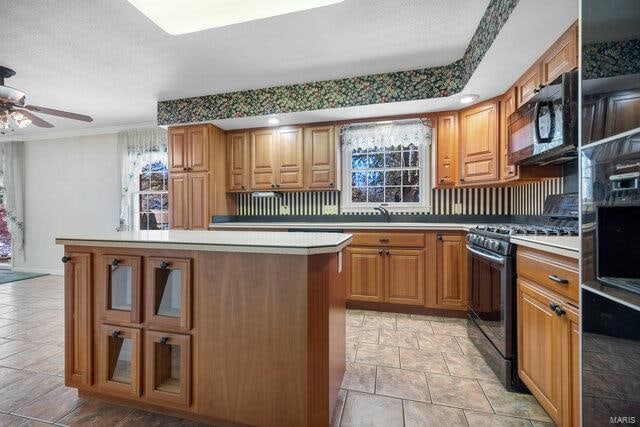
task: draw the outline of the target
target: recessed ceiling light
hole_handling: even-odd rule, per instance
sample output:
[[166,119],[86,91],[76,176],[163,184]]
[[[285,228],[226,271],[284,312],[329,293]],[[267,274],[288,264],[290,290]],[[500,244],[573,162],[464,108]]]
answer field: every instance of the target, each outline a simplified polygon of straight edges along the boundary
[[135,7],[166,32],[172,35],[179,35],[219,27],[266,18],[340,3],[345,0],[201,0],[127,0]]
[[470,94],[468,95],[464,95],[460,98],[459,102],[463,104],[468,104],[478,99],[480,97],[479,96],[474,94]]
[[268,123],[274,125],[279,123],[279,119],[275,118],[276,117],[272,117],[268,119]]

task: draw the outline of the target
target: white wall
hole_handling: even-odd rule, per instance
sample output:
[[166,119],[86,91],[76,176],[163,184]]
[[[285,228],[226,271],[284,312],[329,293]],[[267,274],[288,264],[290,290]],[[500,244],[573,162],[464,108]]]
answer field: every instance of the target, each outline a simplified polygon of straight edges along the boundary
[[59,274],[63,271],[60,259],[63,254],[63,247],[54,244],[54,238],[68,233],[96,233],[113,231],[117,225],[119,208],[119,183],[120,177],[117,166],[117,133],[110,134],[25,142],[25,259],[19,254],[14,254],[13,266],[15,270]]

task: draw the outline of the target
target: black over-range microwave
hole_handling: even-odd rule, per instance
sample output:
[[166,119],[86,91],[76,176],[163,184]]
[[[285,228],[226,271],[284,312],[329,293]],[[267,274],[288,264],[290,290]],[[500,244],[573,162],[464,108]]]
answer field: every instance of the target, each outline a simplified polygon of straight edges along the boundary
[[528,102],[521,106],[509,117],[507,129],[508,137],[508,160],[510,164],[532,165],[559,164],[575,159],[577,155],[579,117],[578,112],[578,70],[563,74],[547,86],[536,89],[536,94]]

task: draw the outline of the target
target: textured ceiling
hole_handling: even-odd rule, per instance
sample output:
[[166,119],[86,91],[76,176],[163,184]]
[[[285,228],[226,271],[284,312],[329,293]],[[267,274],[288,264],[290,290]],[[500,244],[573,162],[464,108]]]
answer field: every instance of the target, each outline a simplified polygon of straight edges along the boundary
[[[287,84],[443,65],[461,57],[488,4],[488,0],[348,0],[333,6],[179,36],[169,36],[124,0],[67,0],[60,2],[32,0],[1,0],[0,5],[4,33],[12,36],[0,45],[0,57],[3,64],[16,70],[18,75],[6,83],[28,93],[28,103],[90,114],[96,119],[91,128],[155,121],[156,102],[160,100]],[[52,118],[57,130],[68,130],[88,125]],[[30,127],[22,132],[37,132],[38,128]]]

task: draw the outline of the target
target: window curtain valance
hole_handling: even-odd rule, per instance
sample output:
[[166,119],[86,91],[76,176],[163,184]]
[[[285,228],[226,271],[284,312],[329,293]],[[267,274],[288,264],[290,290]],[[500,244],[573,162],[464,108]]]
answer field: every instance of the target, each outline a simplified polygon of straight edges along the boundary
[[134,201],[132,196],[137,190],[139,176],[146,165],[158,160],[162,160],[166,163],[168,152],[167,131],[160,128],[148,128],[144,129],[123,131],[118,134],[118,144],[121,162],[121,199],[118,231],[131,230],[133,222]]
[[24,142],[20,141],[14,141],[0,143],[0,160],[2,168],[2,180],[4,188],[4,204],[9,231],[11,235],[13,253],[21,253],[24,259],[25,255],[24,248],[25,243],[24,232],[25,228],[24,219],[24,191],[25,181],[24,176],[25,155]]
[[408,147],[412,145],[419,148],[425,145],[430,145],[431,141],[431,128],[419,120],[406,121],[380,124],[373,124],[351,125],[343,127],[341,135],[342,151],[352,151],[398,147],[396,146]]

